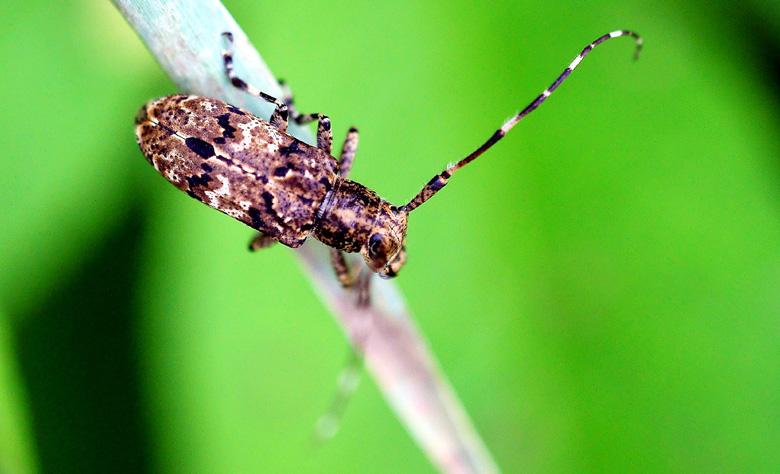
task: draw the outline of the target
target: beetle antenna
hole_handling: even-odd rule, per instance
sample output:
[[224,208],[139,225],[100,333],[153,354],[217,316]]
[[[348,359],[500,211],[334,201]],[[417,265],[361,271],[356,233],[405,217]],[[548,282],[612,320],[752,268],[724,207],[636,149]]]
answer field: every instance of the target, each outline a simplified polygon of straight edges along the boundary
[[425,202],[445,186],[452,174],[475,159],[497,142],[524,117],[529,114],[546,100],[580,63],[585,56],[596,46],[609,39],[624,36],[630,36],[636,39],[636,46],[635,59],[638,59],[642,46],[642,40],[640,36],[632,31],[621,30],[609,33],[597,39],[584,48],[556,80],[524,109],[510,119],[481,146],[469,155],[458,162],[447,167],[441,174],[437,175],[419,192],[417,196],[400,209],[410,212]]

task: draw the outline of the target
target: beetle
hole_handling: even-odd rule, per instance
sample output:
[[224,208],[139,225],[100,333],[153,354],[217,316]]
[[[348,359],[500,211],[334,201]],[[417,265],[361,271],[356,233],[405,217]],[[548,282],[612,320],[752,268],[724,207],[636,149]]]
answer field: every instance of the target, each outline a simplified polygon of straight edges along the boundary
[[[289,247],[300,247],[308,237],[314,237],[332,248],[331,258],[336,275],[343,286],[350,287],[356,282],[346,262],[344,253],[360,253],[369,269],[384,278],[395,277],[406,261],[405,241],[409,214],[443,188],[454,173],[475,159],[495,144],[524,117],[541,105],[595,47],[608,39],[629,36],[635,38],[637,58],[642,48],[642,38],[632,31],[620,30],[601,36],[583,49],[556,80],[525,108],[511,118],[475,151],[432,178],[410,202],[398,207],[382,199],[372,190],[348,178],[358,144],[358,130],[349,129],[339,160],[331,156],[332,136],[330,119],[324,114],[299,114],[295,108],[289,89],[283,84],[285,92],[281,100],[264,93],[236,76],[233,67],[233,37],[231,33],[223,33],[228,45],[222,55],[226,74],[232,85],[276,106],[268,121],[219,100],[189,95],[171,95],[146,103],[135,118],[137,141],[147,160],[169,181],[192,197],[246,224],[259,232],[250,245],[254,250],[266,247],[277,241]],[[311,146],[286,133],[289,118],[300,124],[318,121],[317,146]]]

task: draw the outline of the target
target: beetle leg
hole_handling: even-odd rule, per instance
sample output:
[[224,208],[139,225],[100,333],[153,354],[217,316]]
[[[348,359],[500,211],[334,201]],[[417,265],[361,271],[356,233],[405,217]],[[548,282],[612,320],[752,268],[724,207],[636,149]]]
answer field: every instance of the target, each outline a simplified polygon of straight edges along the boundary
[[275,109],[270,119],[269,123],[283,132],[287,132],[288,120],[288,110],[287,105],[282,101],[263,92],[239,78],[235,74],[233,67],[233,57],[232,53],[233,47],[233,35],[229,31],[222,34],[228,40],[228,49],[223,52],[223,58],[226,74],[232,85],[252,95],[275,105]]
[[355,156],[359,137],[357,128],[351,127],[345,139],[339,161],[339,176],[345,179],[348,178]]
[[259,231],[257,235],[253,238],[249,245],[249,249],[252,251],[256,251],[261,249],[266,248],[276,243],[276,240],[269,235],[261,231]]
[[331,254],[331,262],[337,277],[342,286],[348,289],[354,286],[356,278],[351,273],[350,267],[346,260],[344,253],[339,250],[334,248],[330,248]]
[[363,357],[360,348],[351,348],[349,357],[344,367],[338,377],[338,383],[337,390],[326,413],[319,419],[316,425],[316,436],[319,441],[325,441],[333,437],[337,432],[344,416],[345,411],[360,382],[363,364]]
[[295,107],[291,91],[289,87],[285,81],[280,80],[279,83],[283,91],[282,98],[288,109],[290,118],[300,125],[307,124],[316,120],[318,121],[317,142],[317,147],[331,155],[332,145],[332,138],[331,123],[329,117],[321,113],[303,114],[299,113]]
[[371,303],[370,285],[373,273],[368,270],[357,275],[355,284],[357,292],[357,299],[356,303],[359,308],[366,308],[370,307]]
[[292,115],[296,114],[294,105],[293,100],[291,89],[285,80],[279,79],[278,81],[279,85],[282,90],[282,99],[288,107],[288,109]]
[[309,123],[318,119],[317,142],[317,147],[330,155],[332,150],[332,140],[333,142],[331,127],[331,123],[329,117],[323,114],[298,114],[297,117],[293,117],[297,124],[303,124]]
[[[327,440],[336,434],[348,404],[359,385],[364,361],[364,354],[368,341],[369,329],[372,324],[371,313],[365,313],[361,315],[365,318],[358,327],[353,327],[357,332],[353,334],[353,344],[347,361],[338,378],[338,389],[326,413],[318,421],[316,427],[317,438],[321,441]],[[361,273],[358,277],[354,278],[358,294],[356,303],[358,307],[362,309],[370,306],[370,284],[373,272]]]
[[373,273],[369,272],[359,272],[353,275],[349,265],[346,260],[344,252],[331,247],[331,261],[338,280],[345,289],[354,289],[356,292],[356,305],[361,308],[365,308],[370,306],[370,284]]

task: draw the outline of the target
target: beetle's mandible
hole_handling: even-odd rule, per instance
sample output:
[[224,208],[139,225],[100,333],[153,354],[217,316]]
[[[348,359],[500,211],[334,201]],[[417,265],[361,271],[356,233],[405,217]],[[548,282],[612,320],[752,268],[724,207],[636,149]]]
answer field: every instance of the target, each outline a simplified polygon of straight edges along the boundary
[[[265,247],[277,241],[289,247],[299,247],[310,235],[333,248],[332,259],[338,279],[347,287],[355,283],[342,253],[360,252],[370,270],[386,278],[396,276],[406,259],[405,243],[408,215],[446,185],[452,174],[476,158],[497,142],[520,120],[539,106],[568,76],[594,47],[611,38],[630,36],[636,40],[636,57],[642,49],[641,37],[632,31],[615,31],[599,38],[587,46],[552,84],[523,110],[509,120],[475,151],[437,175],[407,204],[398,207],[380,198],[375,192],[348,178],[358,142],[357,129],[350,129],[338,162],[331,154],[332,135],[329,117],[322,114],[300,114],[295,110],[288,88],[282,100],[269,96],[234,75],[232,60],[232,34],[224,33],[229,45],[223,56],[226,74],[234,86],[275,105],[275,110],[268,122],[245,111],[218,100],[195,96],[172,95],[149,102],[141,108],[135,120],[138,144],[149,162],[169,181],[192,197],[256,229],[259,233],[252,243],[254,249]],[[310,146],[287,134],[288,117],[300,124],[318,121],[317,146]]]

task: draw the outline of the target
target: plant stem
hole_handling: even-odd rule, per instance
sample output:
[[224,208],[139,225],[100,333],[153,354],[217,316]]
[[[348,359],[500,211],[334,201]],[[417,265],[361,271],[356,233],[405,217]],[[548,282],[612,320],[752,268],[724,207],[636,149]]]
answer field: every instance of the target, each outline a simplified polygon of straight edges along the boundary
[[[367,367],[387,400],[417,442],[440,471],[446,473],[496,473],[498,469],[474,430],[454,392],[442,374],[428,346],[414,323],[397,286],[391,282],[372,279],[372,307],[358,307],[353,293],[343,290],[334,276],[326,247],[316,242],[308,242],[296,252],[313,284],[344,330],[352,345],[364,355]],[[232,32],[235,42],[235,63],[239,65],[242,78],[272,96],[281,97],[281,91],[276,80],[246,36],[220,2],[216,0],[158,0],[112,0],[138,34],[173,81],[183,92],[220,99],[264,117],[270,116],[273,107],[233,87],[226,79],[220,54],[224,45],[220,35],[226,31]],[[314,143],[311,131],[291,124],[289,133],[309,143]]]

